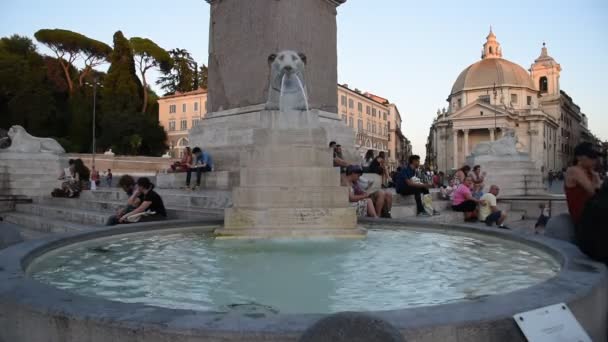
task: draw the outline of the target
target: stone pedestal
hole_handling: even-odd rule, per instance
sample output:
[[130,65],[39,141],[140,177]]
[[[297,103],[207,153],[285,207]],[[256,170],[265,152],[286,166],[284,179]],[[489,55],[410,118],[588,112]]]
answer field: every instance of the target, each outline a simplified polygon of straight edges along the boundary
[[[336,141],[343,146],[344,156],[347,160],[358,163],[360,158],[354,146],[355,138],[353,130],[345,125],[335,113],[312,110],[307,113],[295,111],[284,113],[263,110],[263,105],[259,105],[208,114],[201,124],[191,130],[189,136],[190,146],[194,147],[198,146],[209,152],[212,156],[214,161],[214,171],[238,171],[242,165],[240,159],[242,151],[253,152],[257,147],[256,134],[260,133],[260,129],[271,129],[276,130],[291,127],[303,128],[310,127],[322,127],[327,133],[316,138],[315,145],[324,147],[327,154],[331,153],[328,148],[329,141]],[[281,143],[291,143],[290,137],[285,137]],[[237,178],[236,184],[240,184]],[[282,159],[279,155],[277,159]]]
[[528,154],[522,154],[510,156],[493,156],[489,155],[479,156],[469,156],[467,159],[467,166],[481,165],[482,172],[488,173],[484,182],[485,186],[484,191],[488,191],[491,184],[497,184],[500,188],[500,196],[535,196],[547,194],[542,175],[536,167],[535,163],[531,161]]
[[337,41],[336,8],[346,0],[221,0],[207,0],[211,5],[210,37],[209,46],[209,74],[208,113],[266,103],[268,96],[269,70],[266,66],[269,55],[282,50],[291,50],[306,53],[308,62],[306,76],[310,108],[337,113]]
[[277,112],[260,112],[260,117],[267,127],[249,129],[248,139],[250,148],[242,149],[239,155],[240,177],[240,186],[233,188],[233,207],[226,209],[224,227],[215,232],[220,238],[270,238],[293,237],[363,237],[366,231],[357,228],[356,210],[348,203],[348,188],[340,186],[340,174],[338,169],[333,167],[332,154],[326,146],[327,133],[324,128],[319,127],[318,119],[314,113],[298,112],[283,113]]
[[12,152],[2,151],[0,154],[0,193],[6,195],[19,195],[33,197],[45,195],[49,195],[53,189],[61,185],[61,181],[57,180],[63,168],[63,163],[67,168],[67,160],[61,155],[50,153],[36,153]]

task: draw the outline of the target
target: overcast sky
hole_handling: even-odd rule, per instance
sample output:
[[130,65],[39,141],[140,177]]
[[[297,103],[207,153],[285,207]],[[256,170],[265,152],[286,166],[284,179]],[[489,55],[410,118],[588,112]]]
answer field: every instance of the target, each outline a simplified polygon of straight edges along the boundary
[[[562,67],[561,86],[575,101],[588,116],[591,130],[603,140],[608,140],[608,114],[600,99],[608,94],[608,1],[604,0],[538,0],[534,1],[512,0],[507,2],[461,1],[348,0],[338,11],[339,82],[385,97],[397,104],[404,119],[403,131],[413,142],[414,152],[423,155],[429,127],[438,108],[447,106],[446,98],[457,76],[465,67],[479,60],[481,48],[491,24],[503,50],[503,57],[528,69],[540,52],[543,41],[547,43],[549,53]],[[16,33],[32,37],[39,28],[62,28],[80,32],[88,36],[111,44],[113,33],[120,28],[127,37],[138,36],[150,38],[166,49],[178,47],[188,49],[199,63],[207,63],[209,7],[203,0],[182,0],[169,2],[158,0],[111,0],[90,2],[69,0],[42,1],[30,0],[3,0],[0,6],[0,37]]]

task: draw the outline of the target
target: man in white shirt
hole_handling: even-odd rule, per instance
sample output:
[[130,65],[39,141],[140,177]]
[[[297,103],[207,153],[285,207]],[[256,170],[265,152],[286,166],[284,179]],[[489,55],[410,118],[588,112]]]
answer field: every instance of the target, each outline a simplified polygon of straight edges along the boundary
[[492,226],[495,222],[499,228],[506,229],[510,229],[504,225],[507,216],[506,213],[501,212],[497,207],[497,201],[496,197],[499,193],[499,187],[493,184],[490,188],[489,192],[483,195],[480,200],[486,204],[480,205],[479,216],[479,220],[485,222],[487,226]]

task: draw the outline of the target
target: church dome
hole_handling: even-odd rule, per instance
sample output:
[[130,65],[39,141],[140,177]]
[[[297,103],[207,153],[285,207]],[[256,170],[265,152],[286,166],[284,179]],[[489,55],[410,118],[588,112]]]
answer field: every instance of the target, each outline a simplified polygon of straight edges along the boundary
[[459,75],[454,84],[451,91],[451,95],[464,91],[473,89],[499,87],[506,86],[530,88],[534,91],[535,87],[530,75],[524,68],[514,63],[502,58],[502,49],[491,29],[489,34],[486,38],[486,42],[483,47],[481,60],[469,66]]
[[500,58],[486,58],[467,67],[457,78],[452,88],[451,95],[464,90],[483,88],[488,88],[506,86],[523,87],[535,89],[534,85],[529,73],[522,67],[510,61]]

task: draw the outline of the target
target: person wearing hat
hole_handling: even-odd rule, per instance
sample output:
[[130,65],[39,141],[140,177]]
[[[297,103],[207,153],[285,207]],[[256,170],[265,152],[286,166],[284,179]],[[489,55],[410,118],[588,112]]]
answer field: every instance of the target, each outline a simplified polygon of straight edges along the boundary
[[575,225],[581,221],[582,215],[586,204],[593,196],[600,187],[601,183],[599,175],[595,170],[599,153],[593,149],[593,145],[587,141],[577,145],[574,151],[575,159],[574,165],[567,169],[564,185],[568,207],[572,220]]

